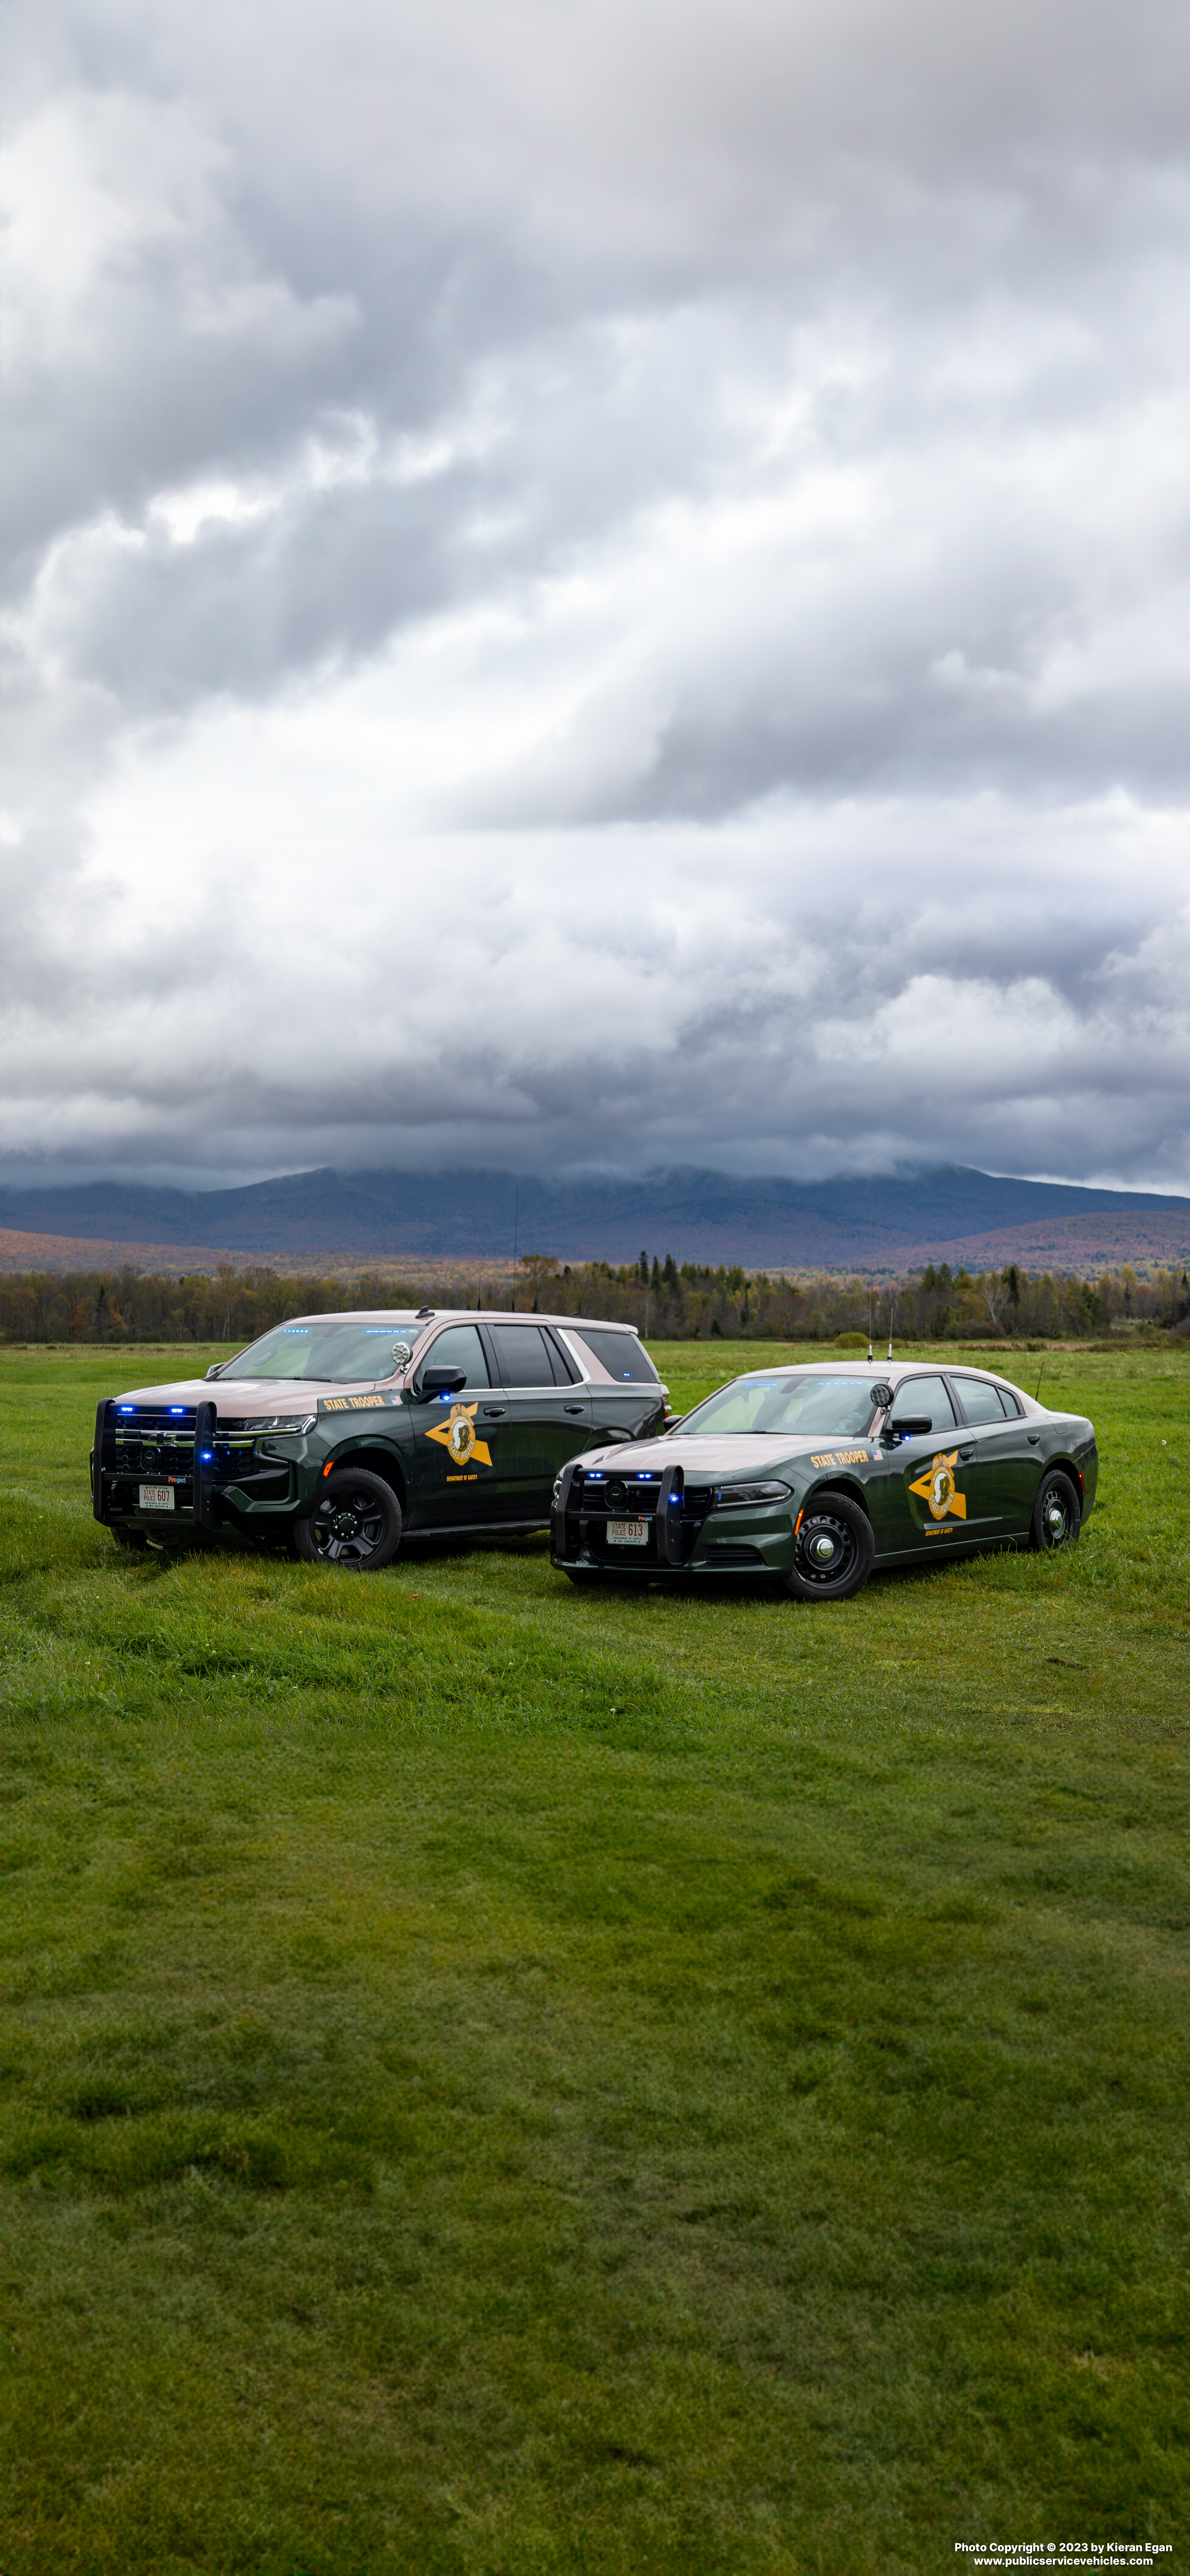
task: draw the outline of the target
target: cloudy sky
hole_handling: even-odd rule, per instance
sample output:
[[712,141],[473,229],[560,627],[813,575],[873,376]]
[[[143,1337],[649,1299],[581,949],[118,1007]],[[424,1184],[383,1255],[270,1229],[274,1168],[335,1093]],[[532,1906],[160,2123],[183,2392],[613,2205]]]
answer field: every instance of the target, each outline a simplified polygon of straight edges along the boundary
[[1190,12],[1177,0],[465,0],[6,1],[6,776],[0,1180],[110,1173],[215,1181],[324,1163],[639,1167],[688,1160],[806,1175],[921,1158],[1190,1191]]

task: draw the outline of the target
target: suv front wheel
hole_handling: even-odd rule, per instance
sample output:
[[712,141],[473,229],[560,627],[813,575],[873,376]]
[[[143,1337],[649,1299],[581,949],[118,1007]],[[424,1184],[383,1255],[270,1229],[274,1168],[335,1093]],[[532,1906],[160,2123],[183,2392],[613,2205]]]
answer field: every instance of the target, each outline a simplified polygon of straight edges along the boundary
[[400,1547],[403,1525],[400,1505],[391,1488],[373,1472],[348,1468],[336,1470],[323,1484],[310,1515],[295,1525],[293,1536],[297,1552],[305,1561],[344,1570],[378,1571],[391,1561]]

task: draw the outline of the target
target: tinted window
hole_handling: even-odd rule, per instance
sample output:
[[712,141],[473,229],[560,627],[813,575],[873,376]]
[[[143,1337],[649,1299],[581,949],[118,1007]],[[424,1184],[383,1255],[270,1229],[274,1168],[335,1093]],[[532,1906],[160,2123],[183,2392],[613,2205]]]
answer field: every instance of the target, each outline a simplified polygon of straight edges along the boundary
[[555,1380],[559,1385],[568,1386],[578,1381],[580,1376],[579,1368],[571,1355],[563,1349],[555,1335],[543,1329],[543,1336],[551,1359]]
[[956,1417],[945,1382],[940,1375],[930,1375],[900,1383],[896,1390],[892,1423],[895,1430],[898,1416],[929,1416],[933,1431],[954,1428]]
[[466,1386],[486,1387],[491,1383],[479,1331],[472,1325],[456,1325],[445,1330],[436,1337],[419,1366],[442,1366],[466,1370]]
[[657,1384],[657,1374],[651,1361],[634,1334],[595,1331],[585,1328],[574,1337],[614,1379],[623,1382]]
[[555,1377],[548,1346],[540,1329],[535,1326],[489,1326],[495,1347],[499,1382],[509,1388],[543,1386],[554,1387]]
[[1009,1389],[1001,1387],[997,1390],[1006,1416],[1011,1420],[1023,1416],[1023,1407],[1017,1397]]
[[1001,1423],[1005,1417],[998,1391],[993,1384],[973,1379],[957,1378],[956,1385],[965,1416],[969,1424]]

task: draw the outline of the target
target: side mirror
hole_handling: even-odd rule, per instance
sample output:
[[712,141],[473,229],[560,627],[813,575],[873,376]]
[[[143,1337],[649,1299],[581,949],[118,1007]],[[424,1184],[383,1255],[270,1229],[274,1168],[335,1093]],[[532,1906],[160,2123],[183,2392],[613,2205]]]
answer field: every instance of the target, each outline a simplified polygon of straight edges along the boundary
[[467,1382],[466,1371],[457,1367],[439,1366],[429,1366],[422,1373],[420,1382],[415,1391],[422,1401],[438,1396],[454,1395],[464,1389]]
[[887,1435],[894,1439],[927,1434],[933,1429],[932,1417],[920,1415],[909,1415],[895,1418],[887,1425]]
[[222,1373],[222,1369],[225,1364],[213,1364],[205,1371],[205,1377],[207,1380],[216,1379],[220,1377]]

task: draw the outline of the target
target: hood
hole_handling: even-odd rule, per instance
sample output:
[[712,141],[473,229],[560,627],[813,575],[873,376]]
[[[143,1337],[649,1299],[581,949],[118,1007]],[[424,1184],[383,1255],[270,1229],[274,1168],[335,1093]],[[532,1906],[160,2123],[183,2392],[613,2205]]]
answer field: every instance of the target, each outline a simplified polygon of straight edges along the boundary
[[689,1482],[734,1476],[750,1481],[771,1479],[780,1463],[845,1453],[853,1459],[877,1456],[877,1445],[861,1437],[814,1435],[683,1435],[680,1430],[645,1442],[615,1444],[583,1455],[581,1464],[632,1475],[645,1470],[659,1474],[669,1463],[680,1463]]
[[203,1378],[126,1389],[115,1401],[157,1406],[215,1401],[218,1419],[225,1422],[262,1415],[303,1417],[315,1412],[320,1398],[372,1392],[372,1380],[342,1385],[313,1381],[306,1385],[291,1381],[236,1379],[231,1382]]

